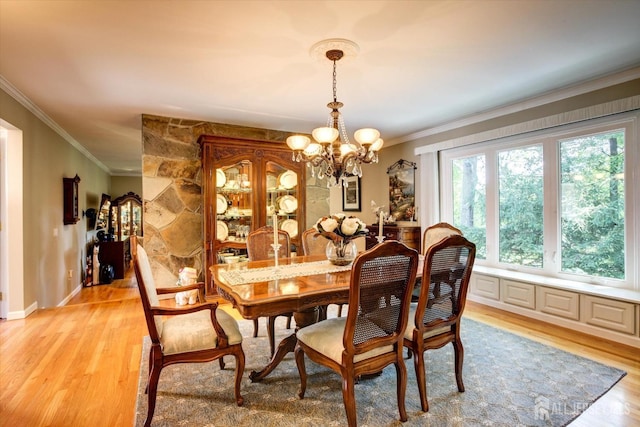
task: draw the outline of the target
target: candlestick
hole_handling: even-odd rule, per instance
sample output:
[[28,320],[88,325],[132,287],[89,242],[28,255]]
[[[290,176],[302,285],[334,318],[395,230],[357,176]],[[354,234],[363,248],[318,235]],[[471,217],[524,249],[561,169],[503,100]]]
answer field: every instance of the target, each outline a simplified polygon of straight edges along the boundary
[[383,224],[384,222],[383,217],[384,219],[384,214],[382,210],[379,213],[379,230],[378,237],[382,237],[383,235]]
[[279,263],[278,259],[279,249],[281,246],[280,244],[276,243],[271,245],[274,251],[274,258],[275,262],[274,273],[278,273],[279,271],[278,265]]
[[273,214],[272,218],[273,226],[273,232],[274,244],[278,244],[278,239],[277,220],[277,214]]

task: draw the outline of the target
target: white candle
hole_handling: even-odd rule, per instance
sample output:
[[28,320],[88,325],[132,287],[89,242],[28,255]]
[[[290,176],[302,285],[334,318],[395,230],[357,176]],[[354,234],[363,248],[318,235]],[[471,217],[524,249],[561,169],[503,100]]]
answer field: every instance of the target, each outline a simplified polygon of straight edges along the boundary
[[383,236],[383,220],[384,214],[382,210],[380,210],[379,217],[379,231],[378,236],[381,237]]
[[[278,239],[277,220],[277,216],[275,213],[273,216],[273,229],[274,245],[276,245],[278,244]],[[277,245],[276,248],[274,248],[274,251],[277,251]]]

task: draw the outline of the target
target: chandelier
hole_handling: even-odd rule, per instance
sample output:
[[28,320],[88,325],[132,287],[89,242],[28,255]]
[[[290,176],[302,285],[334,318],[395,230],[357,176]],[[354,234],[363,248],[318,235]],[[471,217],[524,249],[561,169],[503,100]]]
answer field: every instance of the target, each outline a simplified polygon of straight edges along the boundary
[[355,141],[350,141],[346,131],[343,118],[339,110],[344,104],[337,100],[337,81],[336,64],[344,55],[344,50],[351,49],[357,49],[357,45],[350,41],[342,39],[332,39],[315,44],[311,52],[325,46],[331,47],[325,53],[326,58],[333,62],[333,101],[328,103],[327,107],[331,110],[325,127],[320,127],[312,130],[313,142],[307,135],[292,135],[287,138],[286,143],[293,152],[292,159],[297,162],[306,162],[311,171],[311,175],[320,179],[327,178],[327,186],[331,187],[341,183],[347,186],[345,178],[351,175],[362,176],[362,164],[378,163],[378,152],[383,145],[383,141],[378,130],[371,128],[358,129],[354,134]]

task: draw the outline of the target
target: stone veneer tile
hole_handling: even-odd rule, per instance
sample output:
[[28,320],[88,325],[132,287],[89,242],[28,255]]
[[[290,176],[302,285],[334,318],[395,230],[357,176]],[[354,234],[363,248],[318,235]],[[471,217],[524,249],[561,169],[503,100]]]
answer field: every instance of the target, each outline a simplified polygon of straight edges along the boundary
[[178,160],[164,159],[159,165],[157,169],[156,175],[160,177],[179,178],[191,179],[192,180],[196,178],[201,168],[200,162],[195,162],[192,160]]
[[191,181],[179,179],[175,181],[174,186],[178,196],[184,205],[189,211],[196,212],[201,212],[203,203],[201,191],[202,192],[201,186]]
[[181,200],[178,196],[176,192],[175,187],[172,185],[162,192],[159,196],[154,199],[154,202],[157,207],[168,211],[172,213],[177,215],[181,213],[184,209],[184,205]]
[[160,231],[161,235],[166,245],[170,255],[181,257],[187,257],[192,255],[203,247],[202,215],[188,212],[182,212],[175,220],[170,227],[166,227]]
[[[172,179],[168,178],[160,178],[144,176],[143,179],[143,196],[145,200],[152,201],[160,194],[168,188],[172,183]],[[145,220],[146,223],[146,217]]]
[[[153,156],[143,155],[142,158],[142,171],[143,177],[154,177],[157,175],[157,171],[160,165],[164,159]],[[147,178],[143,179],[143,185],[145,180]]]
[[181,141],[174,140],[161,137],[162,136],[146,133],[143,136],[143,154],[150,155],[172,159],[199,159],[199,146],[196,144],[188,144]]
[[177,215],[163,207],[151,201],[147,201],[145,204],[145,213],[144,217],[145,225],[144,231],[148,230],[147,224],[157,229],[157,230],[161,230],[165,227],[172,223],[176,219]]

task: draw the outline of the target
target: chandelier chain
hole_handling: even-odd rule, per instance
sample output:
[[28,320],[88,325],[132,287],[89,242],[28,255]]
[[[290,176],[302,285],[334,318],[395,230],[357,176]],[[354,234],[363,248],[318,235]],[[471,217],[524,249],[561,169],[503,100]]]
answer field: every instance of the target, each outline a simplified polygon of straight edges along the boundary
[[333,101],[336,102],[337,102],[337,70],[336,61],[334,58],[333,63]]

